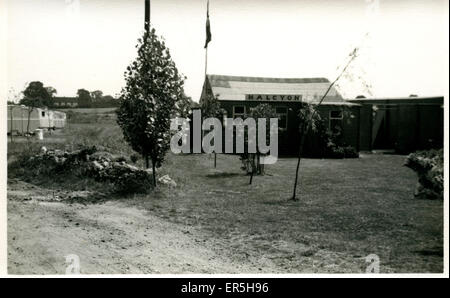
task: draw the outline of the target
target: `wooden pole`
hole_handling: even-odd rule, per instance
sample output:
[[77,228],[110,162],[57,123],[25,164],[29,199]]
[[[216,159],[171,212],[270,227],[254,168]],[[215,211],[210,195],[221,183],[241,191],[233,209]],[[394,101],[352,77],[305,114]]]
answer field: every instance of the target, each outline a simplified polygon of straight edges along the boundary
[[150,0],[145,0],[145,22],[144,27],[146,32],[148,32],[150,28]]
[[207,73],[207,69],[208,53],[208,47],[206,47],[205,52],[205,70],[204,72],[205,78],[206,80]]
[[[316,111],[316,109],[314,109],[309,118],[307,121],[306,127],[302,133],[300,141],[296,171],[295,180],[294,184],[293,195],[291,199],[295,201],[299,199],[296,198],[296,192],[298,181],[299,171],[303,148],[304,142],[306,138],[306,135],[310,129],[311,125],[312,120],[313,121]],[[357,56],[357,48],[355,48],[353,52],[350,55],[351,57],[341,72],[338,76],[330,85],[323,96],[322,97],[317,105],[317,107],[321,105],[323,101],[337,81],[338,81],[347,69],[350,64]]]

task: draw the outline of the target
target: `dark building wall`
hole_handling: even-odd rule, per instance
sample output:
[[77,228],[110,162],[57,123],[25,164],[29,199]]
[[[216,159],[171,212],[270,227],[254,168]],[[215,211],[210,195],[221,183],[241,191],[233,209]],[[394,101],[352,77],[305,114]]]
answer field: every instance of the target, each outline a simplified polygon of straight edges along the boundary
[[419,148],[425,148],[430,147],[443,148],[444,124],[444,117],[443,108],[439,106],[435,105],[419,105],[418,108],[419,111],[418,116],[418,144]]
[[359,110],[359,150],[362,151],[370,151],[372,148],[372,119],[373,117],[372,112],[373,114],[372,107],[369,105],[362,105]]
[[324,120],[326,125],[328,125],[327,129],[332,129],[331,124],[330,118],[332,115],[331,113],[335,111],[341,111],[343,116],[341,121],[342,129],[342,140],[344,144],[348,146],[352,146],[359,151],[359,133],[360,111],[360,106],[332,105],[321,105],[318,109],[322,119]]
[[[295,155],[298,150],[299,145],[299,141],[298,126],[299,128],[298,112],[302,106],[302,102],[271,102],[270,105],[275,108],[286,108],[287,116],[286,128],[279,130],[278,143],[279,141],[279,155]],[[256,107],[263,102],[257,101],[230,101],[220,101],[220,104],[223,109],[225,109],[229,118],[233,117],[233,110],[235,106],[245,106],[245,112],[249,113],[251,108]]]
[[[279,130],[278,143],[279,141],[279,154],[283,156],[297,156],[300,144],[299,125],[299,119],[298,115],[303,103],[299,102],[270,102],[270,105],[275,108],[287,108],[287,128]],[[356,105],[351,106],[345,105],[332,105],[328,104],[319,106],[318,111],[327,129],[330,129],[330,113],[333,111],[341,111],[343,116],[341,123],[343,129],[342,134],[343,142],[347,145],[352,146],[359,151],[359,130],[360,122],[359,118],[360,114],[360,106]],[[233,107],[238,106],[245,106],[245,111],[247,114],[250,110],[263,102],[257,101],[233,101],[223,100],[219,102],[221,106],[227,113],[227,117],[233,117]],[[308,156],[319,156],[323,149],[320,145],[319,136],[310,132],[306,139],[304,147],[304,154]]]
[[393,145],[395,150],[400,153],[404,153],[415,150],[418,144],[418,135],[417,133],[419,128],[418,117],[418,110],[416,105],[399,105],[396,107],[397,117],[397,123],[393,121],[388,128],[394,133],[396,133],[396,140]]
[[[362,105],[360,112],[360,150],[394,149],[397,153],[409,153],[418,150],[443,147],[443,138],[444,134],[443,127],[443,97],[435,97],[433,98],[414,98],[392,99],[360,100],[351,100]],[[383,119],[379,124],[376,118]]]

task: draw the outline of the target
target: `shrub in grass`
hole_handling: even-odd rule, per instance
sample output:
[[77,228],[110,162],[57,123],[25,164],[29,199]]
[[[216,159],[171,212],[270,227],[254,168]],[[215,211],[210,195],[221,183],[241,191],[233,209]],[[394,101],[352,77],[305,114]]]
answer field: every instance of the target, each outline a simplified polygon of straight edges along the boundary
[[343,148],[344,150],[344,154],[345,158],[358,158],[359,156],[359,154],[354,147],[350,146],[347,146]]
[[333,131],[327,128],[323,119],[319,119],[321,120],[317,123],[317,128],[316,133],[318,137],[317,141],[320,148],[316,151],[317,157],[328,158],[334,158],[338,159],[345,158],[358,158],[359,154],[357,150],[352,146],[346,144],[343,139],[342,131],[338,126]]
[[345,152],[344,147],[338,146],[333,146],[327,148],[325,157],[330,158],[338,158],[336,159],[344,158],[345,156]]
[[415,196],[420,198],[439,199],[443,199],[443,149],[437,150],[432,149],[432,150],[416,152],[409,154],[404,165],[414,170],[418,176],[418,184],[416,189]]

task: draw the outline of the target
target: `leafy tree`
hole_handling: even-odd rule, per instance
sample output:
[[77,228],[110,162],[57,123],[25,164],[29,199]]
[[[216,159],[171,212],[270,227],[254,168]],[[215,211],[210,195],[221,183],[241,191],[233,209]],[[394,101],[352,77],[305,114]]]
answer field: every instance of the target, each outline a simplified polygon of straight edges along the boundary
[[42,82],[38,81],[34,81],[29,83],[25,90],[23,92],[24,97],[18,102],[21,104],[29,107],[28,111],[27,132],[29,133],[30,120],[31,114],[34,109],[46,106],[52,106],[52,97],[44,86]]
[[[260,163],[261,157],[260,149],[258,146],[258,124],[256,127],[256,131],[248,131],[245,133],[246,153],[240,156],[244,164],[244,168],[248,171],[250,170],[250,184],[252,184],[254,174],[260,175],[264,175],[264,165]],[[266,119],[266,140],[270,139],[270,134],[271,130],[270,119],[273,118],[278,118],[275,108],[268,104],[260,104],[255,107],[250,109],[250,113],[246,116],[253,118],[256,122],[259,119]],[[256,153],[248,153],[248,143],[249,145],[248,135],[249,133],[254,134],[256,137]]]
[[187,118],[191,112],[192,108],[193,108],[197,105],[196,104],[192,99],[193,98],[186,96],[188,95],[183,94],[183,95],[179,102],[177,103],[176,116],[184,118]]
[[92,101],[91,93],[88,90],[84,89],[78,89],[77,94],[78,101],[78,105],[81,107],[91,107]]
[[100,104],[103,107],[113,107],[118,105],[118,100],[112,96],[110,95],[106,95],[102,97]]
[[51,98],[55,98],[53,97],[57,94],[57,90],[54,88],[50,86],[46,87],[45,88],[47,92]]
[[295,179],[294,183],[293,194],[291,200],[297,201],[296,194],[300,165],[301,160],[303,152],[303,148],[306,136],[311,129],[317,129],[317,124],[320,118],[316,118],[318,117],[317,107],[320,106],[332,88],[340,79],[346,72],[351,63],[357,58],[359,48],[355,48],[349,55],[348,60],[345,65],[341,70],[339,74],[333,82],[329,86],[326,91],[321,98],[317,105],[314,106],[310,104],[308,104],[301,109],[299,114],[300,120],[299,130],[300,136],[300,144],[298,154],[298,158],[297,162]]
[[117,121],[123,132],[125,139],[135,151],[142,155],[146,163],[146,167],[149,168],[149,158],[152,162],[153,176],[153,183],[156,187],[156,169],[164,160],[165,155],[170,146],[170,119],[176,108],[176,103],[182,98],[184,79],[179,73],[163,40],[155,34],[155,28],[144,32],[143,38],[138,40],[138,57],[127,68],[125,75],[126,86],[121,90],[120,105],[116,112],[118,117]]
[[[207,95],[200,103],[200,105],[202,113],[202,118],[206,119],[207,118],[213,117],[215,118],[222,119],[225,112],[220,106],[220,104],[218,100],[218,96],[215,96],[211,94],[207,94]],[[218,153],[214,152],[214,166],[216,169],[217,159],[217,154]]]
[[50,87],[44,87],[43,83],[39,81],[33,81],[32,83],[31,81],[23,92],[24,97],[21,101],[20,103],[23,104],[28,105],[23,102],[26,102],[31,103],[30,100],[36,100],[37,104],[40,100],[40,106],[51,106],[52,104],[52,94],[49,94],[48,89],[46,88],[51,88],[56,91],[54,88]]
[[101,101],[103,97],[103,92],[99,90],[94,90],[96,91],[92,91],[90,94],[91,97],[93,102],[96,103]]

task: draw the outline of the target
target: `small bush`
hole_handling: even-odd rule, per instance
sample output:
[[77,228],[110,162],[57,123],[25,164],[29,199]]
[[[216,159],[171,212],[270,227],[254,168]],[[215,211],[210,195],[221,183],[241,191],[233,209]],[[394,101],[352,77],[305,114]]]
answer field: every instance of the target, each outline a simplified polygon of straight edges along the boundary
[[354,147],[351,146],[343,147],[344,151],[345,158],[358,158],[359,156],[359,154]]
[[327,148],[325,157],[332,158],[344,158],[345,156],[345,151],[343,147],[337,146],[333,146]]
[[404,165],[414,170],[417,174],[419,179],[415,194],[416,197],[434,199],[443,199],[443,149],[437,150],[432,149],[432,150],[416,152],[409,154]]
[[320,150],[317,150],[316,155],[317,157],[328,158],[334,158],[338,159],[345,158],[359,158],[359,153],[354,147],[347,145],[343,140],[342,128],[337,127],[333,130],[328,129],[322,119],[317,125],[316,133],[318,137],[317,139]]
[[134,153],[130,155],[130,159],[132,163],[136,163],[139,159],[139,155],[138,154],[134,154]]

